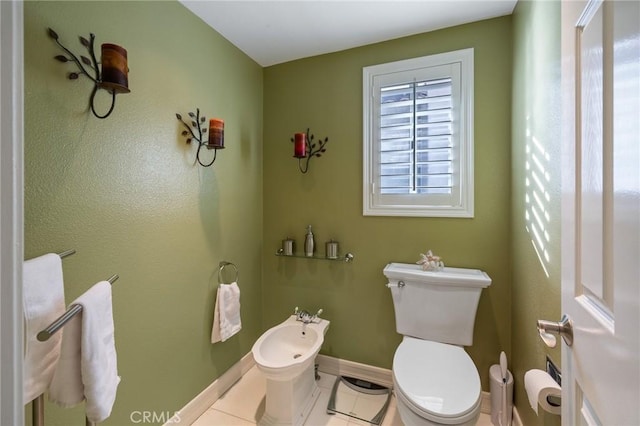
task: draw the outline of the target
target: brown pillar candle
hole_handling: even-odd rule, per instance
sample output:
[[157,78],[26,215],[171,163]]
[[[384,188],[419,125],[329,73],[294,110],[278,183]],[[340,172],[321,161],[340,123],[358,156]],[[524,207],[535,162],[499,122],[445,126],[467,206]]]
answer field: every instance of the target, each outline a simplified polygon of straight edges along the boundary
[[212,118],[209,123],[209,139],[208,143],[207,148],[212,149],[224,149],[224,122],[222,119]]
[[128,72],[127,51],[120,46],[113,44],[101,44],[102,54],[101,58],[102,66],[102,73],[100,86],[106,89],[120,93],[129,93],[128,82]]

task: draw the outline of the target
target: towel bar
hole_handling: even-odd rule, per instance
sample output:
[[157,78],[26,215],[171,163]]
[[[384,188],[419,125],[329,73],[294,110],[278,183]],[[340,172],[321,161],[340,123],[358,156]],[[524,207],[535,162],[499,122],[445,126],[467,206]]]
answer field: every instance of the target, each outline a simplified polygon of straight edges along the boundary
[[[74,304],[61,316],[45,329],[38,333],[37,338],[40,341],[46,341],[61,328],[72,318],[79,312],[82,310],[82,306]],[[32,418],[33,426],[44,426],[44,394],[40,394],[32,403]],[[74,254],[76,250],[69,250],[59,254],[61,258]],[[115,274],[106,280],[112,285],[119,277],[119,275]],[[85,426],[92,426],[96,425],[85,417]]]
[[225,267],[230,266],[234,268],[235,272],[235,277],[234,282],[237,282],[239,273],[238,274],[238,269],[236,265],[233,263],[225,261],[221,261],[219,264],[218,277],[218,281],[219,285],[224,283],[221,277],[221,274]]
[[[41,331],[37,335],[37,339],[42,342],[46,341],[54,334],[60,329],[72,318],[79,312],[83,309],[81,305],[74,304],[62,315],[52,323],[48,327]],[[107,280],[111,284],[116,281],[119,277],[116,273]]]
[[76,250],[74,249],[70,249],[59,253],[58,254],[60,258],[64,258],[67,257],[76,253]]

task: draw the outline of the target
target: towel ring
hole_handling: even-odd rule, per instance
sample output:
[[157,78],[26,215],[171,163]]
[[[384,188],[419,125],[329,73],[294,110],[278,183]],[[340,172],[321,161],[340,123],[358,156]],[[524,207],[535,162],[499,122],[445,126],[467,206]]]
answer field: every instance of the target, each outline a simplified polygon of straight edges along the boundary
[[235,272],[235,277],[234,281],[237,282],[238,278],[238,269],[234,263],[229,262],[225,261],[221,261],[219,264],[218,276],[218,280],[219,284],[223,284],[224,283],[222,279],[221,274],[225,267],[229,266],[233,267],[233,268]]

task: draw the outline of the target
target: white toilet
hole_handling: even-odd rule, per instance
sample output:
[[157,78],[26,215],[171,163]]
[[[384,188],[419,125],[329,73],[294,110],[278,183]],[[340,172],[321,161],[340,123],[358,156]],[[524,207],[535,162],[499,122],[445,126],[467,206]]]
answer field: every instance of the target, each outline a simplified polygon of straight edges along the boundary
[[472,345],[474,322],[481,291],[492,283],[485,271],[446,267],[439,272],[423,271],[419,265],[412,264],[390,263],[383,269],[393,298],[397,331],[404,336],[394,355],[392,371],[398,411],[405,426],[424,425],[475,425],[480,415],[481,395],[481,384],[477,368],[462,346]]

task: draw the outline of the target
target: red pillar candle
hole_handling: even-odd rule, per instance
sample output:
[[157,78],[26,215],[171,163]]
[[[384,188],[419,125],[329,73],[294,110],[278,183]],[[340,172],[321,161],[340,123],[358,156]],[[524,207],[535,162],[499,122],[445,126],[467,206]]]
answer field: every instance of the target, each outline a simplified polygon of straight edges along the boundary
[[294,157],[298,158],[302,158],[306,157],[306,134],[304,133],[297,133],[295,134],[294,143]]
[[224,122],[222,119],[212,118],[209,124],[209,140],[206,148],[213,149],[224,149]]

